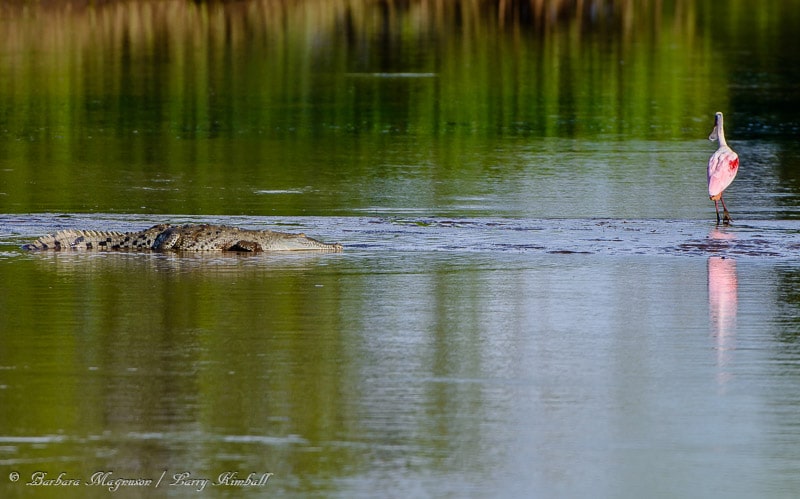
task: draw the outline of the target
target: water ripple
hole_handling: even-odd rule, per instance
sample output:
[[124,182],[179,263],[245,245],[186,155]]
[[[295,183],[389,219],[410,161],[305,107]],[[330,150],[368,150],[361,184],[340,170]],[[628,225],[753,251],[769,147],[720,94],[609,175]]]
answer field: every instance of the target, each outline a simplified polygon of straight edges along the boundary
[[752,220],[736,221],[728,226],[717,226],[713,221],[703,220],[623,219],[554,219],[403,217],[230,217],[226,216],[204,217],[173,215],[71,215],[37,214],[33,215],[0,215],[0,258],[13,258],[23,253],[18,247],[46,233],[66,228],[82,228],[98,230],[140,230],[156,223],[213,223],[305,233],[322,240],[341,242],[348,253],[425,252],[502,252],[555,254],[712,256],[793,258],[800,254],[800,220]]

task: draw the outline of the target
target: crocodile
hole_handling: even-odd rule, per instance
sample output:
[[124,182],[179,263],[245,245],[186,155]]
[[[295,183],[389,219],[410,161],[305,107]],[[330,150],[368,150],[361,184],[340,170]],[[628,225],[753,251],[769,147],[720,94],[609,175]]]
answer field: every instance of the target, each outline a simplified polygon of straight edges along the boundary
[[190,224],[182,225],[160,224],[148,229],[136,232],[122,232],[68,229],[44,236],[33,242],[22,247],[27,250],[107,250],[199,251],[227,251],[250,252],[273,251],[295,251],[342,252],[342,245],[324,243],[300,233],[286,233],[267,230],[252,230],[229,226],[204,224]]

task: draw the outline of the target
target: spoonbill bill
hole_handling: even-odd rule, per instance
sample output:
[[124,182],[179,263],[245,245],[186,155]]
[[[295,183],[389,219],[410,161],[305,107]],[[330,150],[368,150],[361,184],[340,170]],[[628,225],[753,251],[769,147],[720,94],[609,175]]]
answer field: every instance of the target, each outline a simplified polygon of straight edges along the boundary
[[738,171],[739,163],[738,155],[726,143],[723,127],[723,113],[716,111],[714,128],[709,136],[710,141],[718,140],[720,146],[709,159],[707,172],[708,180],[708,190],[710,199],[714,201],[718,225],[720,220],[718,201],[723,205],[723,216],[722,220],[726,225],[732,221],[721,194],[733,181]]

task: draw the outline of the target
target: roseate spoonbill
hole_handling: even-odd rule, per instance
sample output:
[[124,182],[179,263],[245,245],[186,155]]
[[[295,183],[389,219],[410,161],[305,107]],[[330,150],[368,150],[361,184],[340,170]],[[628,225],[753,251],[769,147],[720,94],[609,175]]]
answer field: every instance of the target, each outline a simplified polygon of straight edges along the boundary
[[708,167],[708,190],[710,199],[714,201],[718,225],[720,221],[720,216],[718,206],[718,201],[722,203],[723,209],[723,221],[726,225],[732,221],[728,211],[722,198],[722,193],[731,183],[734,179],[738,171],[739,163],[738,155],[727,145],[724,134],[723,125],[723,115],[720,111],[715,114],[715,125],[709,137],[710,141],[718,140],[719,147],[709,160]]

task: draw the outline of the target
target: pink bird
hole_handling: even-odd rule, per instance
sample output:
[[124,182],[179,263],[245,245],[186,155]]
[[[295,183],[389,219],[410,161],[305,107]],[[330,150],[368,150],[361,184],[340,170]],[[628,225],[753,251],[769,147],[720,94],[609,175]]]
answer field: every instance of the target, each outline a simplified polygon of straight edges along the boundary
[[718,201],[722,202],[723,210],[723,221],[726,225],[732,221],[728,211],[722,198],[722,193],[733,181],[738,171],[739,163],[738,155],[727,145],[724,134],[723,125],[723,115],[721,112],[715,113],[715,125],[709,137],[710,141],[719,140],[719,147],[709,160],[708,167],[708,190],[710,199],[714,201],[718,225],[720,220]]

